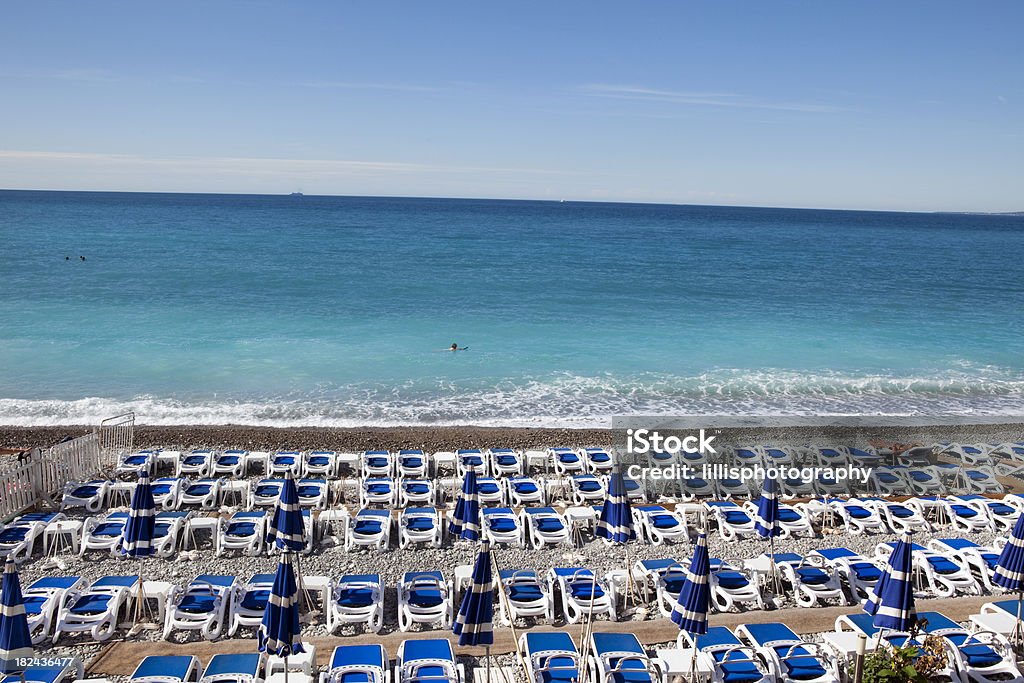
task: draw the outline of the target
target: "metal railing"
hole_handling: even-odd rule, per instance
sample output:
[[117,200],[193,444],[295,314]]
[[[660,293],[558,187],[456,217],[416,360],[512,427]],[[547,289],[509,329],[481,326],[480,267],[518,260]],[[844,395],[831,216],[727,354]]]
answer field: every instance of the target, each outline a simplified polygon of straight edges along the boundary
[[117,454],[123,452],[131,452],[133,448],[135,416],[134,412],[127,413],[103,420],[99,426],[100,442],[100,447],[107,453]]
[[58,507],[57,498],[69,481],[80,481],[107,474],[113,469],[119,454],[132,449],[135,414],[129,413],[103,421],[98,429],[87,435],[59,443],[49,448],[34,448],[21,462],[0,472],[0,522],[38,505]]

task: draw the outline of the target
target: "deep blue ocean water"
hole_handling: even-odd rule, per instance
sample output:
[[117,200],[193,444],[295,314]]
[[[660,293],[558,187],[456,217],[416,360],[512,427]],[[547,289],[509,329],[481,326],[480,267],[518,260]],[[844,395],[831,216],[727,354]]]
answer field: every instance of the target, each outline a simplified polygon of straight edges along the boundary
[[[420,199],[38,192],[2,191],[0,195],[0,424],[88,423],[134,407],[141,422],[294,425],[442,424],[603,425],[612,414],[1021,414],[1024,405],[1024,217],[582,203]],[[470,348],[463,353],[443,352],[453,342]]]

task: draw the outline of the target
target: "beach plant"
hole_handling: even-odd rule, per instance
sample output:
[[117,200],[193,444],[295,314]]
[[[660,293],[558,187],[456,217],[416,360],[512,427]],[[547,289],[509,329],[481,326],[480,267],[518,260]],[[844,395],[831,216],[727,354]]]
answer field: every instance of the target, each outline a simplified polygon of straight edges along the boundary
[[941,637],[929,635],[924,638],[921,646],[913,645],[883,647],[865,657],[861,683],[924,683],[935,680],[936,675],[947,665],[947,655],[945,646]]

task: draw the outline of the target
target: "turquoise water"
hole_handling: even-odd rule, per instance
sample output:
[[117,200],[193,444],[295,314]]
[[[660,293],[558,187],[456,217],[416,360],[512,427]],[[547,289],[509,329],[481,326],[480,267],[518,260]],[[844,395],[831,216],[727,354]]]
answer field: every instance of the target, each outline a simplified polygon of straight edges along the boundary
[[[0,191],[0,424],[82,423],[134,408],[143,422],[296,425],[430,424],[606,424],[610,414],[1016,414],[1024,412],[1024,221],[1023,217],[608,204],[419,199],[33,192]],[[470,348],[463,353],[443,352],[453,342]]]

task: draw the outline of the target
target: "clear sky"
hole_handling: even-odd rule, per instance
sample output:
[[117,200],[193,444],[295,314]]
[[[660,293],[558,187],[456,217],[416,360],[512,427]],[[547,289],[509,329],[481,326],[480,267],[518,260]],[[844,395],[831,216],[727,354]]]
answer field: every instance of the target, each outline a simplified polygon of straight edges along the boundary
[[0,21],[0,187],[13,188],[533,198],[913,210],[1020,211],[1024,204],[1024,1],[766,2],[481,1],[225,2],[12,2],[4,3]]

